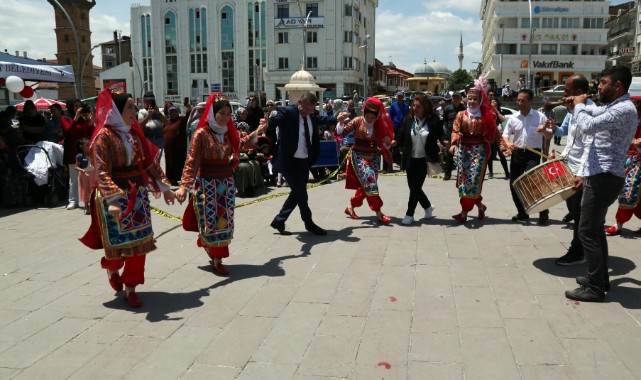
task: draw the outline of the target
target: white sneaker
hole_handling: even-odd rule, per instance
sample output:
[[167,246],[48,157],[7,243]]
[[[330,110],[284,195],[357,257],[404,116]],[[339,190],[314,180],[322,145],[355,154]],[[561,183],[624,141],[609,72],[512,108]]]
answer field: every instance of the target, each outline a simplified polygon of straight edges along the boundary
[[424,219],[430,219],[434,217],[433,214],[433,210],[434,212],[435,207],[436,206],[432,205],[431,206],[425,209],[425,212]]
[[409,225],[413,223],[414,222],[414,218],[412,216],[406,215],[403,219],[401,223],[404,225]]
[[78,205],[74,203],[69,203],[66,208],[68,210],[72,210],[78,208]]

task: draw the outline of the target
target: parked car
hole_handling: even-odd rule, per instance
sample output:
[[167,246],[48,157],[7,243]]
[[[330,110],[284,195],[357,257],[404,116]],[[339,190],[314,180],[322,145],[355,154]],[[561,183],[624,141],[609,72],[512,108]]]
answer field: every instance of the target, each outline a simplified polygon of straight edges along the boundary
[[501,107],[501,113],[505,116],[505,120],[502,122],[501,127],[501,131],[503,131],[507,122],[508,118],[514,116],[518,115],[519,111],[514,109],[505,107]]
[[564,96],[565,92],[565,85],[557,85],[550,89],[542,92],[545,97],[552,98],[561,98]]

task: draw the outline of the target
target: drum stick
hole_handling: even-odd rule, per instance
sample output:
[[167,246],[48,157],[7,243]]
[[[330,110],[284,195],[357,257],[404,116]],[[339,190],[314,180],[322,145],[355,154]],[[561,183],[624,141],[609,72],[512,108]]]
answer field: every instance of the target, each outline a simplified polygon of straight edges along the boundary
[[549,160],[549,157],[546,155],[534,149],[527,145],[525,145],[525,149],[531,152],[535,153],[539,155],[547,160]]

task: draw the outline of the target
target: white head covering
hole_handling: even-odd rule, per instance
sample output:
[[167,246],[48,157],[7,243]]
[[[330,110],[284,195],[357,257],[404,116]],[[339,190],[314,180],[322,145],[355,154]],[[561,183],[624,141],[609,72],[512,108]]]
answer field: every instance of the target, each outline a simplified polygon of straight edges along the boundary
[[213,105],[211,106],[209,114],[207,118],[207,121],[210,127],[217,134],[222,135],[228,132],[228,127],[226,124],[223,126],[217,124],[215,118],[214,109]]

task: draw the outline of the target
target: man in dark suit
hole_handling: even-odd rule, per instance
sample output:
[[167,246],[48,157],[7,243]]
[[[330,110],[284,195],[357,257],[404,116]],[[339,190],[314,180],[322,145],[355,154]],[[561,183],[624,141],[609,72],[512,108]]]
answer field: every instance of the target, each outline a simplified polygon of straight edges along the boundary
[[[269,131],[279,126],[278,147],[278,152],[275,164],[276,170],[282,173],[290,187],[291,191],[278,215],[274,219],[270,225],[283,235],[291,235],[285,228],[285,222],[297,205],[300,209],[301,217],[305,224],[306,230],[316,235],[326,235],[326,231],[314,223],[312,219],[312,213],[308,205],[308,196],[306,187],[309,176],[309,168],[316,160],[320,152],[319,124],[327,124],[336,123],[336,118],[332,116],[328,117],[319,116],[315,111],[317,99],[313,93],[305,93],[295,105],[280,108],[275,116],[260,122],[267,124]],[[344,119],[346,115],[338,116]]]

